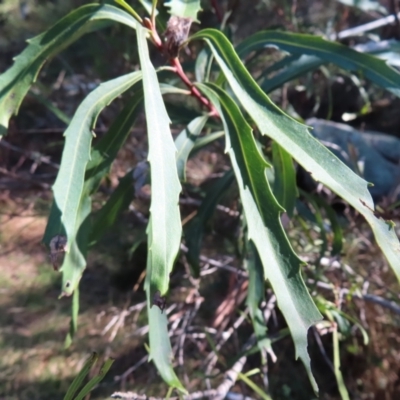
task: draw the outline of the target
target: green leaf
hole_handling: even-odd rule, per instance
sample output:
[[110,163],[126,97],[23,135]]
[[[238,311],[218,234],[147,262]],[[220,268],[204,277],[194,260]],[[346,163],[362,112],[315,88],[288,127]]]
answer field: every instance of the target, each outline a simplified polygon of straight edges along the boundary
[[[84,181],[86,168],[89,162],[92,137],[92,131],[99,113],[106,106],[115,98],[135,84],[142,77],[138,71],[133,73],[120,77],[102,84],[87,96],[85,100],[81,103],[65,133],[66,138],[59,172],[53,188],[54,194],[54,203],[44,238],[46,245],[57,234],[65,234],[67,238],[67,250],[62,267],[63,277],[63,294],[70,295],[77,286],[81,275],[86,265],[85,257],[88,237],[83,236],[88,224],[88,218],[91,208],[90,193],[85,193]],[[92,172],[101,164],[100,157],[96,152]],[[92,184],[96,188],[95,180],[99,178],[97,174],[86,186],[87,191]],[[107,147],[107,139],[99,144],[102,151]],[[81,226],[85,220],[85,227]],[[119,132],[114,132],[117,137]],[[110,149],[110,154],[114,151]]]
[[333,356],[334,372],[340,395],[343,400],[350,400],[350,399],[344,380],[341,370],[340,359],[340,352],[339,343],[338,328],[337,324],[334,323],[334,319],[332,314],[330,310],[326,309],[325,312],[328,318],[333,324],[332,328]]
[[195,22],[199,22],[197,15],[201,10],[200,0],[170,0],[164,3],[166,7],[170,7],[170,14],[175,16],[187,18],[191,18]]
[[38,93],[35,93],[32,89],[29,93],[29,95],[33,97],[39,102],[45,106],[51,112],[61,121],[65,123],[67,125],[69,124],[71,120],[69,116],[68,116],[43,95]]
[[[315,219],[315,223],[319,229],[319,239],[321,242],[319,253],[319,257],[317,261],[316,260],[316,265],[319,265],[321,259],[325,254],[328,247],[327,234],[320,207],[313,195],[302,191],[301,194],[313,207],[313,219]],[[311,242],[314,242],[314,240],[310,236]],[[306,228],[308,231],[310,228],[308,225]]]
[[259,387],[256,383],[251,380],[245,375],[241,373],[239,373],[238,376],[239,380],[241,380],[255,392],[261,399],[266,400],[272,400],[272,398]]
[[176,150],[170,130],[168,117],[161,94],[156,72],[150,60],[146,37],[146,30],[138,27],[137,32],[138,49],[143,78],[143,83],[149,147],[148,159],[151,167],[151,194],[150,217],[148,228],[148,257],[146,281],[145,283],[149,313],[150,347],[150,355],[164,380],[171,386],[184,390],[173,370],[172,365],[169,339],[166,316],[156,307],[152,307],[153,301],[157,292],[163,297],[169,289],[169,276],[172,270],[180,245],[182,230],[178,201],[181,188],[176,167]]
[[[285,83],[309,72],[318,68],[328,61],[325,61],[315,56],[307,55],[298,53],[292,56],[288,56],[266,69],[257,80],[263,79],[260,87],[267,93],[268,93],[280,87]],[[355,46],[354,49],[359,52],[366,53],[382,59],[387,63],[394,66],[399,66],[399,42],[392,40],[391,41],[379,42],[369,42],[365,44]],[[267,79],[264,79],[269,73],[282,69],[272,77]],[[247,53],[247,48],[242,48],[243,53]],[[281,68],[286,67],[285,70]]]
[[234,176],[231,169],[221,178],[216,181],[207,192],[207,193],[198,210],[196,215],[187,225],[185,231],[185,239],[188,249],[187,258],[192,270],[194,276],[199,277],[199,260],[201,244],[204,231],[207,223],[211,217],[221,197],[227,190],[232,183]]
[[139,54],[143,75],[143,81],[147,127],[149,142],[149,153],[148,158],[151,169],[151,177],[152,199],[150,209],[151,216],[149,224],[155,228],[149,237],[151,264],[149,277],[152,297],[159,290],[161,295],[165,295],[169,287],[169,275],[172,270],[175,259],[179,249],[182,230],[178,202],[181,189],[176,167],[176,150],[169,127],[169,119],[165,109],[158,82],[156,73],[150,61],[144,29],[138,29],[138,42]]
[[209,63],[211,58],[208,49],[205,48],[200,51],[197,56],[195,64],[195,73],[196,81],[201,83],[204,82],[208,81],[208,78],[207,74]]
[[[160,83],[160,89],[162,94],[177,94],[186,95],[186,97],[191,92],[186,89],[180,88],[176,86],[169,84],[164,83]],[[159,70],[158,72],[162,71],[163,70]]]
[[172,367],[173,354],[169,338],[168,325],[168,320],[166,314],[161,312],[159,308],[155,306],[151,307],[151,303],[148,302],[149,337],[150,345],[150,356],[149,361],[153,360],[160,374],[166,383],[172,387],[176,388],[183,393],[187,393],[177,377]]
[[[91,156],[86,168],[83,196],[89,196],[96,192],[101,181],[108,172],[118,152],[125,142],[137,117],[142,109],[143,97],[143,91],[141,88],[141,81],[133,86],[131,90],[135,90],[135,93],[112,123],[107,132],[93,147],[91,152]],[[122,211],[128,207],[134,195],[133,172],[129,171],[119,184],[106,203],[95,216],[92,226],[89,243],[90,246],[94,245],[102,236],[107,230],[111,228]],[[141,72],[137,70],[137,79],[141,79]]]
[[149,16],[151,15],[152,7],[154,6],[154,2],[147,0],[139,0],[139,1],[143,7],[146,11]]
[[[86,264],[86,257],[88,245],[88,239],[90,231],[90,222],[91,202],[90,198],[85,196],[81,198],[79,205],[76,210],[75,230],[72,237],[67,237],[67,249],[61,269],[62,273],[62,292],[60,297],[70,295],[78,288],[79,282]],[[77,310],[73,305],[72,312],[72,321],[76,323],[76,318]],[[57,205],[57,201],[54,201],[55,206],[62,218],[63,215]],[[64,227],[60,231],[65,231]]]
[[94,352],[92,354],[85,363],[84,365],[69,387],[67,392],[64,398],[64,400],[73,400],[76,392],[82,384],[84,379],[89,373],[92,367],[94,366],[98,359],[98,355]]
[[[333,63],[346,70],[354,71],[360,73],[368,79],[399,97],[400,97],[400,74],[384,61],[368,54],[361,53],[341,44],[323,39],[323,38],[312,35],[272,31],[261,31],[251,36],[242,42],[236,49],[239,54],[250,51],[258,50],[270,46],[278,47],[281,50],[294,54],[308,55],[317,57],[325,62]],[[317,60],[310,59],[311,64]]]
[[95,193],[103,178],[108,173],[112,163],[116,157],[118,152],[125,142],[130,133],[135,121],[142,109],[143,99],[143,93],[141,80],[142,76],[141,71],[136,71],[134,81],[137,82],[132,88],[134,94],[126,104],[123,109],[113,122],[106,133],[93,147],[90,158],[86,168],[84,192],[88,195]]
[[[89,211],[90,209],[90,200],[89,196],[95,192],[103,176],[107,173],[112,162],[116,156],[119,149],[125,141],[128,135],[141,107],[143,96],[142,90],[138,90],[122,111],[113,122],[108,131],[96,144],[91,151],[91,158],[86,168],[85,181],[81,202],[84,197],[86,203]],[[91,241],[90,245],[101,237],[105,230],[112,226],[120,212],[129,204],[133,196],[132,192],[133,182],[127,183],[127,179],[123,179],[119,186],[114,192],[106,204],[96,215],[93,226],[91,230]],[[79,305],[79,294],[78,286],[73,295],[72,308],[72,313],[70,325],[70,330],[66,337],[65,346],[67,349],[71,344],[74,336],[77,330]],[[47,243],[57,234],[61,215],[54,202],[53,203],[49,219],[43,241]],[[86,252],[87,243],[88,227],[85,232],[85,236],[80,235],[81,247]],[[137,72],[137,79],[141,79],[141,73]]]
[[[334,317],[340,329],[339,318],[346,320],[347,326],[351,322],[359,329],[363,337],[363,342],[365,346],[369,344],[369,338],[367,333],[365,329],[359,321],[351,316],[338,309],[336,305],[333,303],[320,296],[316,297],[316,304],[320,311],[330,317]],[[347,329],[351,333],[351,329]],[[332,290],[334,287],[332,284]]]
[[248,238],[255,244],[263,265],[265,278],[271,282],[280,309],[283,314],[290,329],[296,347],[296,358],[300,358],[304,364],[314,389],[317,393],[318,388],[312,375],[309,356],[307,352],[307,333],[310,326],[322,318],[314,304],[308,292],[300,273],[301,261],[294,252],[282,227],[280,220],[282,209],[274,197],[266,177],[266,168],[270,166],[260,153],[250,128],[234,101],[226,92],[214,85],[207,87],[199,83],[200,89],[204,92],[217,109],[223,121],[227,139],[227,148],[239,187],[240,195],[248,227]]
[[204,147],[216,140],[221,138],[224,137],[225,133],[224,131],[218,131],[209,134],[198,139],[196,141],[190,154],[191,155],[193,155]]
[[289,216],[292,217],[298,195],[296,180],[296,172],[293,163],[292,158],[284,149],[274,142],[272,145],[273,157],[273,164],[275,175],[273,189],[274,194],[279,203],[286,211]]
[[261,87],[266,93],[272,92],[274,90],[280,87],[285,83],[316,69],[325,63],[320,59],[318,57],[312,56],[303,55],[297,59],[293,61],[283,70],[274,75],[271,79],[266,79],[262,82]]
[[64,347],[65,349],[69,348],[72,343],[72,341],[77,331],[78,324],[79,306],[79,286],[77,286],[73,294],[71,316],[70,324],[70,328],[65,340],[65,344]]
[[129,14],[115,7],[108,5],[101,5],[91,4],[82,7],[72,12],[62,19],[46,32],[32,39],[28,40],[29,45],[21,54],[16,57],[13,66],[0,76],[0,136],[6,133],[9,119],[12,115],[17,113],[20,105],[31,85],[36,79],[40,70],[46,61],[63,50],[84,34],[104,26],[104,21],[108,20],[122,23],[136,29],[137,23]]
[[92,226],[89,243],[90,247],[94,245],[99,241],[106,231],[108,231],[115,223],[122,211],[128,208],[134,197],[135,192],[134,187],[133,170],[131,170],[121,179],[118,185],[102,208],[95,214]]
[[92,390],[98,385],[98,383],[102,381],[114,362],[113,358],[105,361],[98,374],[89,381],[82,389],[74,400],[83,400],[90,392]]
[[195,142],[200,134],[204,126],[208,119],[208,116],[200,116],[191,121],[184,130],[182,130],[175,140],[175,144],[177,151],[176,162],[178,173],[179,179],[182,181],[186,181],[186,164],[190,153],[194,146]]
[[186,125],[194,119],[199,116],[199,112],[189,107],[184,103],[180,103],[169,101],[167,98],[165,105],[167,109],[170,118],[174,124],[181,125]]
[[343,232],[338,219],[337,214],[330,204],[323,199],[323,198],[318,196],[314,196],[313,198],[319,206],[325,210],[326,215],[330,222],[331,229],[333,234],[331,256],[340,255],[343,245]]
[[249,274],[249,284],[246,303],[248,307],[254,330],[257,340],[258,347],[261,349],[271,350],[271,341],[267,337],[267,326],[266,326],[263,314],[259,307],[264,298],[265,288],[265,280],[262,262],[253,243],[250,241],[248,255],[246,262],[246,268]]
[[[367,187],[367,182],[358,176],[310,134],[307,127],[292,119],[279,109],[259,87],[244,66],[235,52],[232,45],[221,32],[211,29],[201,31],[191,38],[204,38],[209,45],[219,65],[234,93],[253,120],[262,134],[270,137],[282,147],[300,164],[308,171],[312,173],[314,179],[321,182],[345,200],[353,207],[362,214],[372,228],[377,242],[395,273],[400,281],[400,245],[397,237],[389,222],[376,218],[373,211],[374,207],[373,201]],[[382,67],[382,61],[374,60],[373,64],[377,63]],[[387,70],[385,65],[381,71]],[[394,72],[396,77],[400,75]]]
[[138,24],[142,24],[143,20],[141,18],[133,8],[124,0],[114,0],[115,2],[121,6],[130,14],[140,23]]

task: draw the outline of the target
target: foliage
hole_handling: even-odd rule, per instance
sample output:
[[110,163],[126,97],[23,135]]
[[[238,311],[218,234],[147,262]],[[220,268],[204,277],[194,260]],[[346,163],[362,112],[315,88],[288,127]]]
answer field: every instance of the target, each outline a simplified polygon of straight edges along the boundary
[[98,374],[94,377],[78,392],[79,389],[82,385],[84,380],[98,360],[98,355],[94,352],[87,360],[81,370],[70,385],[66,394],[63,400],[81,400],[85,398],[91,391],[104,377],[112,365],[114,360],[107,360],[102,366]]
[[[384,220],[376,215],[367,182],[357,175],[311,135],[307,127],[282,111],[265,93],[300,75],[330,61],[345,70],[355,71],[375,84],[397,96],[400,92],[400,74],[381,60],[336,43],[310,35],[279,32],[260,32],[248,38],[235,48],[222,30],[201,28],[189,41],[199,46],[205,45],[208,51],[200,50],[196,65],[184,69],[176,52],[187,42],[182,21],[196,20],[201,5],[198,1],[170,0],[164,4],[177,21],[167,25],[166,42],[158,34],[157,23],[165,24],[162,13],[156,13],[157,1],[153,0],[149,18],[141,18],[136,10],[122,0],[115,4],[88,4],[70,13],[46,32],[30,40],[27,48],[16,58],[13,66],[0,77],[0,113],[1,133],[5,135],[10,117],[15,114],[28,91],[37,78],[44,63],[85,34],[105,27],[105,21],[124,24],[136,32],[140,70],[115,78],[98,86],[82,101],[64,134],[65,140],[60,169],[53,187],[54,200],[44,238],[51,251],[66,253],[60,269],[63,275],[62,295],[75,294],[69,340],[73,337],[77,326],[79,282],[86,266],[89,245],[98,241],[105,230],[111,228],[119,213],[128,206],[133,195],[134,173],[130,170],[104,206],[93,217],[91,207],[92,199],[134,124],[143,99],[148,135],[151,193],[150,217],[147,228],[148,250],[145,288],[149,323],[150,356],[162,377],[170,387],[186,392],[173,368],[167,316],[164,310],[172,273],[182,240],[182,226],[179,204],[179,198],[185,178],[185,165],[192,152],[199,151],[200,134],[205,126],[210,134],[204,143],[221,136],[215,131],[223,127],[228,155],[238,187],[243,213],[244,254],[250,278],[248,304],[259,351],[272,348],[267,336],[267,326],[258,307],[265,291],[265,283],[260,284],[261,276],[270,283],[295,345],[296,355],[303,362],[315,393],[319,390],[312,373],[307,346],[308,329],[322,319],[321,310],[334,324],[335,314],[331,305],[317,308],[302,277],[303,262],[295,252],[281,222],[282,212],[293,216],[298,192],[296,186],[293,160],[312,173],[313,178],[334,192],[364,216],[395,274],[400,278],[400,246],[392,222]],[[185,231],[188,258],[195,276],[199,275],[199,258],[202,233],[219,197],[230,186],[232,174],[228,172],[205,198],[197,216]],[[166,104],[161,96],[166,93],[193,96],[202,108],[173,143]],[[251,52],[257,57],[260,50],[273,45],[293,55],[279,64],[281,71],[276,77],[257,82],[249,71],[247,55]],[[100,111],[125,92],[130,93],[131,98],[100,141],[93,144],[93,130]],[[165,78],[170,85],[162,87],[159,82],[166,68],[156,71],[150,58],[148,41],[167,57],[172,72],[181,80],[188,90],[184,91]],[[343,398],[348,397],[339,368],[337,329],[334,333],[336,378]],[[52,240],[61,236],[66,236],[66,248],[52,248]],[[265,144],[272,140],[273,162],[269,162]],[[323,231],[317,202],[314,216]],[[193,72],[201,82],[193,83],[188,76]],[[305,64],[295,64],[304,55],[310,57]],[[82,375],[73,385],[75,391],[82,380]],[[331,222],[337,238],[342,238]],[[274,171],[274,183],[268,172]],[[331,220],[335,218],[327,207]]]

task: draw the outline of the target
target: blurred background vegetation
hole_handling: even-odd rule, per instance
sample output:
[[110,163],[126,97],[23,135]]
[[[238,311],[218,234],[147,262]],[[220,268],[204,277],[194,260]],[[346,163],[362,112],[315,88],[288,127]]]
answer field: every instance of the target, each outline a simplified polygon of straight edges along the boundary
[[[87,35],[47,64],[23,104],[18,116],[11,121],[9,132],[0,144],[0,400],[60,399],[92,350],[98,351],[103,359],[113,357],[116,361],[106,378],[90,397],[103,400],[116,390],[128,390],[163,397],[167,390],[152,364],[147,364],[145,298],[141,285],[147,256],[143,236],[149,203],[148,191],[136,198],[113,230],[90,254],[88,266],[81,283],[81,309],[78,333],[71,347],[64,351],[63,343],[69,327],[70,299],[58,299],[61,278],[53,270],[41,241],[51,201],[51,186],[55,178],[62,148],[64,127],[85,95],[100,82],[137,68],[136,44],[131,32],[121,26],[111,26],[104,30]],[[299,183],[310,196],[322,197],[335,213],[343,234],[343,248],[340,256],[330,256],[335,232],[323,229],[329,214],[313,200],[286,226],[296,251],[310,264],[304,274],[313,292],[316,281],[330,282],[319,290],[319,302],[325,306],[331,302],[360,323],[369,334],[369,344],[365,345],[358,325],[345,318],[340,328],[341,370],[352,399],[400,399],[400,325],[399,286],[376,245],[369,229],[360,217],[328,191],[308,185],[299,173]],[[212,343],[224,329],[232,334],[218,353],[218,360],[208,371],[214,383],[239,351],[241,338],[248,336],[251,329],[244,302],[245,282],[233,269],[237,268],[239,217],[236,190],[233,186],[221,199],[218,208],[207,227],[203,247],[203,275],[199,289],[200,296],[195,295],[184,257],[180,258],[172,279],[173,285],[169,299],[172,339],[178,360],[180,350],[179,320],[190,320],[193,334],[184,345],[185,368],[179,360],[177,370],[189,390],[198,388],[204,380],[205,359],[212,349]],[[315,117],[348,124],[363,131],[369,129],[400,137],[399,100],[388,93],[362,84],[352,75],[333,67],[322,67],[272,92],[271,97],[279,106],[295,117],[303,119]],[[371,21],[400,10],[398,1],[360,1],[352,6],[350,1],[307,0],[275,1],[219,0],[220,9],[231,10],[226,31],[235,44],[261,29],[276,29],[320,35],[327,35]],[[0,72],[5,71],[25,45],[25,40],[40,33],[74,8],[88,2],[81,0],[2,0],[0,4]],[[279,310],[274,309],[268,325],[278,360],[254,379],[260,386],[267,385],[273,399],[314,399],[303,366],[294,361],[294,349]],[[222,142],[216,141],[189,161],[181,214],[189,219],[211,184],[226,171],[228,163]],[[322,399],[340,399],[332,366],[332,328],[327,324],[310,329],[309,350]],[[142,120],[136,125],[96,198],[99,206],[126,171],[148,157],[144,124]],[[174,134],[179,133],[185,120],[191,120],[190,109],[171,96],[169,108]],[[378,200],[385,218],[400,223],[397,196],[381,196]],[[377,40],[399,39],[400,28],[398,20],[367,35]],[[121,106],[123,100],[117,100],[100,115],[96,132],[101,135]],[[219,27],[219,22],[209,1],[202,1],[201,26]],[[265,65],[255,64],[250,68],[257,75],[276,54],[270,49],[266,54]],[[258,398],[243,382],[239,382],[233,391]],[[194,47],[182,56],[186,65],[192,64],[197,51]],[[259,368],[259,356],[249,355],[247,369]],[[376,304],[368,295],[387,299],[387,304]],[[274,304],[273,293],[268,291],[267,303]],[[155,64],[163,64],[164,60],[154,53]],[[130,1],[136,9],[141,10],[140,1]],[[354,116],[345,122],[344,115]],[[352,46],[351,39],[342,41]]]

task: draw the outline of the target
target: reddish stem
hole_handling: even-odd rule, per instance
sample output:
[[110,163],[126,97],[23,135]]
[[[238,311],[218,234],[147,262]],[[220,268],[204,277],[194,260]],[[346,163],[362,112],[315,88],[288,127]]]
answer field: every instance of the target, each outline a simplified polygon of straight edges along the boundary
[[191,91],[191,95],[197,98],[202,104],[208,108],[210,112],[210,116],[220,117],[218,112],[210,101],[204,96],[201,93],[193,84],[187,76],[183,70],[180,62],[178,58],[174,58],[170,59],[170,63],[174,70],[176,74],[180,77],[183,82]]
[[211,0],[212,8],[213,6],[216,15],[219,22],[222,23],[223,19],[223,15],[220,8],[219,9],[218,0]]
[[[178,58],[170,58],[169,61],[175,72],[180,78],[186,86],[190,89],[191,95],[197,98],[200,102],[202,104],[207,107],[210,112],[210,116],[219,117],[219,113],[210,101],[204,96],[201,93],[194,85],[187,76],[183,70],[180,62]],[[154,43],[161,53],[164,53],[164,48],[163,43],[157,32],[154,24],[147,18],[142,21],[144,26],[151,31],[151,36]]]
[[163,43],[157,32],[155,24],[152,23],[149,18],[144,18],[143,23],[144,27],[145,27],[151,31],[151,37],[154,43],[161,53],[163,53]]

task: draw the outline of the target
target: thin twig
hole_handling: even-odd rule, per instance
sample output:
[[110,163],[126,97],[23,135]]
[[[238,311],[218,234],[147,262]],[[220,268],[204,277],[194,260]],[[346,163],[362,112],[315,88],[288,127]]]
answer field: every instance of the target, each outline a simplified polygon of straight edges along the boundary
[[[210,353],[208,355],[205,360],[204,365],[207,365],[206,371],[206,375],[210,375],[212,370],[216,363],[218,359],[218,354],[217,354],[225,343],[229,340],[232,335],[246,319],[249,311],[250,310],[246,309],[230,328],[225,332],[222,333],[221,339],[216,345],[214,350]],[[206,378],[206,383],[209,388],[210,386],[210,380]]]
[[[190,90],[192,96],[198,99],[200,103],[206,107],[210,112],[210,117],[219,117],[219,113],[211,102],[204,96],[202,94],[186,75],[183,69],[178,57],[169,58],[169,62],[171,66],[173,71]],[[164,45],[157,31],[155,23],[146,17],[143,21],[143,26],[150,30],[152,40],[154,44],[160,52],[162,54],[164,54]]]
[[178,362],[181,367],[184,364],[183,359],[184,345],[187,333],[188,328],[191,324],[196,315],[200,308],[200,307],[204,300],[204,298],[199,295],[196,299],[194,307],[193,307],[191,311],[190,309],[182,325],[182,333],[180,338],[178,342],[179,344],[179,349]]
[[[218,389],[209,389],[211,390],[200,391],[191,393],[191,394],[178,397],[169,397],[169,400],[196,400],[204,398],[208,398],[213,399],[218,395]],[[111,395],[111,398],[117,399],[134,400],[165,400],[165,398],[159,398],[143,395],[138,394],[133,392],[116,392]],[[226,400],[253,400],[251,397],[245,396],[238,393],[230,392],[226,394]]]
[[317,344],[322,356],[326,363],[332,371],[333,373],[334,371],[334,366],[330,359],[329,358],[326,352],[320,337],[319,331],[314,327],[312,327],[312,331],[313,333]]
[[223,19],[223,15],[218,3],[218,0],[211,0],[211,3],[216,15],[219,22],[222,23]]
[[360,35],[366,32],[394,23],[397,20],[395,19],[400,17],[400,12],[395,15],[390,15],[356,27],[344,30],[336,34],[331,35],[330,39],[335,40],[336,38],[340,40],[348,37]]
[[28,151],[11,144],[4,140],[3,140],[1,141],[0,142],[0,146],[4,147],[24,155],[37,163],[44,163],[49,165],[55,168],[55,169],[59,169],[59,164],[54,163],[50,161],[50,157],[49,156],[45,156],[42,154],[38,152],[34,151]]
[[7,175],[15,179],[26,182],[30,183],[32,185],[41,187],[42,189],[49,190],[51,187],[51,185],[36,180],[31,178],[25,177],[15,173],[11,172],[6,169],[2,167],[0,167],[0,173]]
[[182,66],[178,58],[170,59],[170,63],[173,68],[175,73],[190,90],[192,96],[196,97],[205,107],[209,109],[211,117],[219,117],[219,113],[214,106],[208,99],[207,97],[203,96],[196,86],[192,83],[183,70]]
[[[226,396],[229,391],[236,382],[239,375],[242,371],[245,364],[247,360],[247,356],[243,356],[238,359],[233,366],[225,373],[225,377],[223,382],[218,386],[217,391],[217,395],[212,399],[219,400],[223,400]],[[256,342],[255,335],[252,335],[247,341],[242,348],[242,352],[248,351]]]
[[148,361],[148,356],[147,354],[143,357],[136,363],[122,374],[114,377],[114,381],[118,382],[121,381],[125,381],[130,374],[131,374],[142,365]]
[[[133,392],[116,392],[111,395],[111,398],[117,399],[134,400],[165,400],[165,398],[159,398],[143,395],[138,394]],[[194,400],[201,399],[206,397],[210,398],[214,398],[215,393],[216,395],[216,390],[207,390],[203,391],[195,392],[189,395],[185,395],[180,397],[169,397],[169,400],[181,400],[179,399],[188,400]]]

